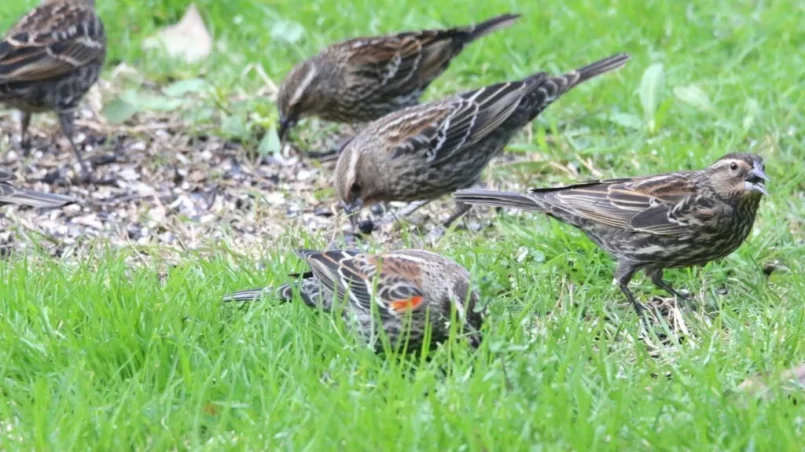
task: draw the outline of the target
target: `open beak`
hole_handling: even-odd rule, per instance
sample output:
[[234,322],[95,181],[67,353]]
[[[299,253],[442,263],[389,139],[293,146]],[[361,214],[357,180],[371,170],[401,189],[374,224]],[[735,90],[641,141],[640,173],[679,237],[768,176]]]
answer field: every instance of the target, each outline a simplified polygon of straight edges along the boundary
[[766,182],[770,181],[770,178],[765,173],[760,165],[756,163],[753,167],[753,169],[749,171],[745,180],[745,190],[760,193],[764,195],[769,195],[765,185]]
[[295,126],[296,122],[296,118],[292,118],[280,117],[280,123],[278,131],[278,135],[280,143],[284,144],[287,138],[287,136],[291,129]]
[[361,199],[358,199],[351,203],[342,203],[345,212],[350,222],[352,228],[354,232],[358,231],[358,221],[359,211],[361,210],[363,203]]

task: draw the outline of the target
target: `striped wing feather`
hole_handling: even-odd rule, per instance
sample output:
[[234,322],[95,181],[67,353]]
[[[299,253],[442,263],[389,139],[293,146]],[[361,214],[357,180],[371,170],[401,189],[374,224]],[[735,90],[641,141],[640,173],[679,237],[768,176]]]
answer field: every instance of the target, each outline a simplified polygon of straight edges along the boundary
[[672,173],[643,179],[617,179],[596,181],[550,189],[535,189],[531,191],[536,197],[548,202],[552,206],[574,214],[591,221],[612,227],[636,230],[661,235],[673,235],[689,232],[689,226],[684,220],[687,214],[693,210],[701,211],[712,207],[709,200],[698,196],[686,173]]
[[19,82],[41,80],[60,76],[89,63],[102,55],[104,51],[105,38],[103,26],[91,7],[69,3],[50,3],[38,7],[22,19],[8,34],[0,44],[0,82]]

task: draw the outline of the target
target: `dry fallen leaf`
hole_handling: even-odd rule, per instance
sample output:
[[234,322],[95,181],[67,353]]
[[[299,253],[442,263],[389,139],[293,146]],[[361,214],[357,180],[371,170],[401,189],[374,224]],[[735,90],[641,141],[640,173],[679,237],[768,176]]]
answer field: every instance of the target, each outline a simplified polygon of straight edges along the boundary
[[178,23],[160,30],[157,34],[144,40],[142,45],[144,49],[163,49],[170,57],[183,59],[185,62],[192,63],[204,60],[212,51],[212,39],[195,4],[191,4],[182,18]]

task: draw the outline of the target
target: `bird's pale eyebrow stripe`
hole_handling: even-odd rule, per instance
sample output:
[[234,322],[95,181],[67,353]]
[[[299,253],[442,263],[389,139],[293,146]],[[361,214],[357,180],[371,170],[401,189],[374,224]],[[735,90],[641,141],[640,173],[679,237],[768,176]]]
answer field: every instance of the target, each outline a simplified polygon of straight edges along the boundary
[[291,99],[290,104],[292,105],[297,103],[308,87],[315,77],[317,72],[316,66],[311,64],[308,68],[304,78],[297,87]]

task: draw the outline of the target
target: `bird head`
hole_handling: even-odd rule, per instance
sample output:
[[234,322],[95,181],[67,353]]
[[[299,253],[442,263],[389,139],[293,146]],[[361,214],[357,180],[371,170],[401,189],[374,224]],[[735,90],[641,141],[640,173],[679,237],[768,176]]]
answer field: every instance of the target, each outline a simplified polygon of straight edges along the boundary
[[314,61],[308,60],[296,66],[283,81],[278,92],[277,103],[280,115],[280,123],[278,134],[281,142],[285,141],[288,133],[296,124],[299,120],[306,116],[317,114],[323,106],[323,96],[319,95],[317,79],[320,75],[318,66]]
[[356,137],[343,144],[335,170],[335,188],[340,201],[354,227],[357,218],[357,214],[364,205],[372,203],[374,194],[377,190],[378,181],[381,176],[370,166],[371,154],[361,151],[362,147],[356,141],[360,137]]
[[765,173],[765,164],[760,156],[747,153],[731,153],[722,157],[708,168],[709,178],[712,185],[717,194],[726,197],[732,197],[736,196],[757,198],[768,193],[765,185],[770,179]]

